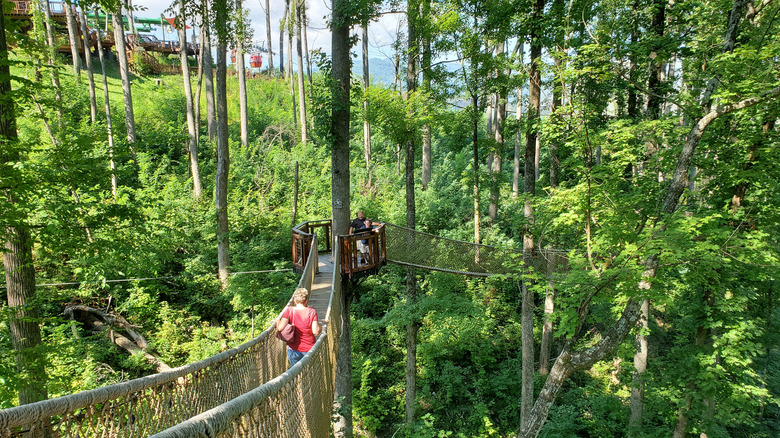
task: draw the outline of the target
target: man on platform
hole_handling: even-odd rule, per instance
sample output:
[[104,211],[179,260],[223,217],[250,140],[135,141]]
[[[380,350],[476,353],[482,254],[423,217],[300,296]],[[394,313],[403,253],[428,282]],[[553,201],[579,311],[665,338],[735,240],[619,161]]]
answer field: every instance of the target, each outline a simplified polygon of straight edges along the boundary
[[354,234],[354,232],[364,228],[365,226],[365,220],[364,213],[362,210],[357,212],[357,218],[353,219],[351,222],[349,230],[349,234]]

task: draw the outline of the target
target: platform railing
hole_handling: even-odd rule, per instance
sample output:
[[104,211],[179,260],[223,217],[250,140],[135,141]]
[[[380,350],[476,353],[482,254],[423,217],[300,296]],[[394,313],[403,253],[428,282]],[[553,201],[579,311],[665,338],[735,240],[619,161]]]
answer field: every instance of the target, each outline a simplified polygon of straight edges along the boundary
[[320,219],[322,220],[307,221],[297,225],[292,230],[292,248],[293,266],[297,272],[301,272],[307,263],[314,236],[318,236],[318,245],[316,253],[321,251],[330,252],[332,248],[331,244],[332,222],[330,219]]
[[[341,260],[341,271],[343,275],[351,277],[358,273],[365,272],[375,272],[380,267],[386,264],[387,260],[387,255],[385,239],[385,225],[380,223],[378,227],[370,230],[359,231],[349,235],[339,235],[338,238],[340,248]],[[368,247],[368,254],[361,254],[358,248],[358,242],[361,242]]]

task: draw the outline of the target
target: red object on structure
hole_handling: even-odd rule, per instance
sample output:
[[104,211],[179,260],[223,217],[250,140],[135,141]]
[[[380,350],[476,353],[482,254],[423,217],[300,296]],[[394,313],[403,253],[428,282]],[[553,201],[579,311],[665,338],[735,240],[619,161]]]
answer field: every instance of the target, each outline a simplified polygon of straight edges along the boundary
[[262,56],[258,54],[252,54],[250,58],[250,66],[253,68],[258,68],[258,69],[262,67]]
[[[177,28],[176,25],[176,17],[172,18],[165,18],[165,19],[172,27]],[[185,29],[190,29],[191,27],[187,25],[185,25]]]
[[231,61],[234,65],[236,62],[236,50],[232,50],[231,53]]

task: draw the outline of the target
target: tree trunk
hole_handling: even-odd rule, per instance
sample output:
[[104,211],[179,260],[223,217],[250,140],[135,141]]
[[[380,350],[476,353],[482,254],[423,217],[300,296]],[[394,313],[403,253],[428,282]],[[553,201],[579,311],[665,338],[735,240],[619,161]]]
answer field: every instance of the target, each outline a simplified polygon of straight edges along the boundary
[[[331,137],[333,142],[331,151],[332,185],[333,249],[338,247],[338,234],[347,234],[350,221],[350,194],[349,141],[350,111],[350,79],[351,69],[348,14],[349,0],[332,0],[332,77],[334,82],[331,127]],[[352,366],[350,308],[351,294],[348,281],[342,282],[341,323],[334,398],[335,423],[333,427],[336,438],[351,438],[353,434],[352,407]]]
[[[126,43],[123,30],[124,28],[122,20],[121,6],[117,6],[117,9],[114,11],[113,20],[115,45],[119,62],[123,96],[124,102],[125,118],[127,134],[127,140],[131,145],[135,143],[136,137],[134,121],[134,114],[128,64]],[[134,146],[130,146],[132,155],[135,156]]]
[[471,96],[473,112],[472,140],[473,152],[473,164],[474,180],[473,185],[474,207],[474,232],[475,254],[475,263],[479,263],[478,245],[480,244],[480,201],[479,197],[480,193],[479,186],[479,145],[478,140],[479,136],[478,101],[478,96],[472,92]]
[[[81,75],[81,65],[79,51],[79,44],[78,31],[75,18],[74,19],[73,5],[67,2],[62,4],[66,17],[69,41],[71,50],[72,59],[74,74],[80,81]],[[84,41],[86,42],[86,37]]]
[[[248,109],[246,83],[246,71],[244,59],[244,40],[246,31],[245,28],[246,26],[243,20],[236,24],[236,63],[235,68],[236,68],[239,87],[240,119],[240,127],[241,143],[243,147],[248,147]],[[235,4],[237,12],[242,10],[242,0],[236,0]]]
[[[295,82],[292,77],[292,67],[293,47],[294,25],[292,22],[295,18],[294,10],[291,10],[288,16],[288,21],[284,24],[287,29],[287,34],[288,38],[287,45],[288,49],[287,64],[285,78],[288,82],[290,87],[293,121],[294,128],[298,130],[298,122],[297,105],[295,89]],[[288,7],[289,7],[292,0],[288,0],[287,3]]]
[[291,226],[295,226],[296,224],[297,208],[298,204],[299,182],[299,163],[300,162],[296,161],[294,171],[294,180],[293,197],[291,219]]
[[313,87],[312,67],[311,65],[310,54],[308,48],[308,34],[307,29],[308,25],[306,0],[300,0],[302,9],[301,12],[301,24],[303,32],[304,51],[306,63],[306,69],[310,93]]
[[[419,25],[421,0],[411,0],[407,2],[408,36],[407,92],[404,97],[408,101],[417,88],[419,45]],[[416,357],[417,335],[419,328],[419,322],[411,321],[406,327],[406,383],[405,406],[405,421],[407,425],[413,423],[416,415]],[[406,224],[407,228],[414,229],[416,220],[416,207],[414,187],[415,132],[409,130],[405,148]],[[406,275],[407,305],[414,305],[417,298],[417,283],[414,268],[407,266]],[[414,246],[414,241],[408,243]]]
[[197,136],[199,137],[201,118],[200,120],[201,112],[201,105],[200,105],[202,93],[203,73],[204,65],[203,60],[205,51],[211,48],[206,49],[203,44],[203,28],[206,26],[202,26],[198,38],[199,43],[197,61],[198,66],[196,74],[197,78],[195,90],[195,95],[193,101],[194,112],[195,130]]
[[200,178],[198,156],[198,140],[196,128],[189,66],[188,66],[186,29],[185,6],[185,0],[179,0],[180,13],[178,25],[178,33],[181,49],[179,53],[182,71],[186,108],[186,114],[189,142],[188,150],[189,154],[190,166],[193,182],[193,195],[195,200],[200,199],[202,190]]
[[[523,244],[523,260],[527,270],[533,265],[534,245],[534,237],[531,232],[534,220],[533,198],[535,194],[535,178],[536,146],[538,134],[538,123],[540,116],[540,106],[541,100],[540,85],[541,81],[540,74],[541,53],[542,49],[540,22],[545,6],[545,0],[536,0],[533,13],[533,26],[530,33],[531,46],[530,50],[531,62],[529,69],[529,109],[527,116],[529,120],[526,138],[524,173],[524,216],[527,224],[524,231]],[[533,340],[533,314],[534,310],[533,287],[530,278],[522,281],[521,337],[522,341],[521,428],[525,428],[529,424],[533,402],[534,345]]]
[[217,118],[217,162],[215,196],[215,203],[217,220],[218,268],[219,278],[223,289],[227,288],[228,276],[228,268],[230,264],[229,247],[228,196],[228,188],[229,166],[230,162],[229,151],[227,113],[226,79],[227,59],[227,42],[228,38],[227,23],[229,19],[227,15],[227,0],[218,0],[214,4],[216,14],[217,46],[216,102]]
[[303,0],[294,0],[294,6],[296,18],[295,20],[296,26],[296,39],[297,61],[298,70],[297,74],[298,86],[298,92],[301,132],[301,140],[303,144],[306,144],[308,136],[307,133],[307,125],[306,110],[304,76],[305,66],[303,62],[302,41],[302,7]]
[[83,46],[85,61],[85,66],[87,71],[90,99],[90,110],[91,122],[95,123],[97,116],[96,91],[95,86],[93,69],[92,68],[92,60],[90,50],[90,34],[87,25],[87,13],[82,6],[81,11],[80,25],[83,37]]
[[270,7],[269,0],[265,0],[265,8],[266,20],[268,51],[268,67],[267,67],[271,77],[275,77],[275,73],[273,60],[272,39],[272,35],[270,13]]
[[48,45],[47,58],[51,73],[51,77],[52,83],[55,93],[56,110],[58,118],[58,128],[61,127],[63,115],[62,102],[62,95],[59,77],[59,71],[54,67],[56,54],[56,45],[54,37],[53,22],[51,16],[49,1],[45,0],[41,5],[43,9],[44,13],[46,32]]
[[280,73],[282,77],[287,78],[284,59],[284,39],[286,23],[288,19],[289,11],[289,0],[285,0],[285,9],[283,17],[280,23],[279,48],[279,63]]
[[[202,43],[205,47],[202,61],[204,78],[204,85],[206,96],[206,121],[209,140],[214,141],[217,134],[217,125],[215,105],[214,88],[213,60],[211,50],[211,37],[210,30],[208,25],[203,25],[201,31],[202,39]],[[207,2],[204,2],[203,19],[205,24],[209,22],[209,12],[207,8]]]
[[[495,117],[494,132],[495,148],[492,154],[490,173],[491,177],[489,213],[490,222],[494,224],[498,215],[500,196],[500,190],[504,148],[505,144],[503,132],[506,116],[506,103],[507,95],[506,88],[502,87],[500,91],[495,94],[495,100],[494,109]],[[496,57],[501,57],[505,54],[504,42],[500,42],[496,47]],[[506,79],[502,68],[497,71],[497,81],[500,85]]]
[[[366,189],[370,188],[372,184],[371,167],[371,126],[368,119],[369,104],[367,99],[363,98],[363,135],[364,157],[366,168]],[[363,85],[364,93],[368,91],[370,78],[369,73],[368,35],[368,29],[369,21],[365,20],[362,26],[362,54],[363,76]]]
[[137,30],[136,25],[134,19],[134,14],[133,9],[132,0],[122,0],[124,7],[127,12],[128,21],[128,25],[130,33],[137,35]]
[[[47,398],[44,358],[34,352],[36,347],[41,343],[41,334],[35,304],[35,274],[32,253],[33,246],[25,219],[21,218],[8,225],[4,232],[5,237],[3,257],[3,263],[5,275],[7,303],[11,311],[9,325],[13,347],[16,352],[15,360],[18,373],[22,377],[18,393],[19,405],[36,402]],[[23,158],[17,148],[17,131],[15,105],[12,95],[11,79],[5,30],[5,15],[0,7],[0,163],[4,168],[19,162]],[[5,185],[2,195],[10,204],[16,202],[14,192],[18,183],[4,177]]]
[[[102,40],[98,34],[97,43],[97,49],[101,66],[102,76],[102,80],[104,95],[104,102],[106,118],[106,125],[109,150],[109,164],[111,172],[111,179],[112,195],[116,200],[117,196],[118,185],[116,173],[116,166],[113,158],[114,152],[114,146],[112,128],[111,110],[105,63],[102,45]],[[96,8],[95,13],[95,18],[98,19],[98,11]]]
[[[630,411],[628,437],[639,436],[642,430],[643,409],[645,388],[644,375],[647,369],[648,357],[648,341],[647,334],[650,303],[646,298],[641,304],[640,326],[641,330],[635,337],[636,350],[633,361],[634,369],[632,380],[631,396],[629,401]],[[662,61],[655,57],[650,59],[648,86],[649,91],[647,109],[647,117],[651,120],[656,120],[661,116],[662,88]],[[665,27],[665,10],[666,2],[662,0],[655,0],[654,5],[654,12],[650,32],[653,36],[655,41],[659,41],[663,38]],[[652,47],[653,52],[659,51],[662,47]]]
[[[431,126],[427,122],[422,128],[422,151],[421,174],[421,190],[426,191],[431,180],[432,153],[431,144]],[[430,30],[423,30],[422,41],[422,48],[421,67],[423,79],[423,88],[426,92],[430,92],[431,88],[431,43],[429,35]],[[424,22],[429,22],[430,18],[430,0],[422,0],[422,18]]]
[[[520,192],[520,184],[519,184],[521,168],[520,163],[520,158],[522,154],[521,144],[522,140],[522,129],[518,129],[515,137],[514,154],[514,161],[512,191],[514,197],[518,197]],[[519,127],[522,119],[522,106],[523,92],[522,87],[520,84],[517,88],[517,101],[516,118]],[[524,54],[523,44],[519,44],[518,51],[521,68],[523,68],[523,52]]]
[[[553,339],[553,325],[552,320],[555,307],[555,284],[550,274],[555,268],[557,264],[557,253],[547,252],[548,281],[545,296],[543,325],[539,361],[539,375],[547,375],[549,371],[550,351]],[[560,56],[554,54],[555,78],[553,86],[551,112],[550,118],[559,126],[562,120],[557,112],[562,105],[562,97],[564,84],[563,71],[563,62]],[[548,147],[550,162],[550,188],[554,190],[558,184],[559,162],[557,154],[559,139],[553,135],[549,142]],[[554,0],[551,8],[556,17],[562,18],[564,13],[562,0]],[[556,36],[556,52],[564,50],[562,30]]]

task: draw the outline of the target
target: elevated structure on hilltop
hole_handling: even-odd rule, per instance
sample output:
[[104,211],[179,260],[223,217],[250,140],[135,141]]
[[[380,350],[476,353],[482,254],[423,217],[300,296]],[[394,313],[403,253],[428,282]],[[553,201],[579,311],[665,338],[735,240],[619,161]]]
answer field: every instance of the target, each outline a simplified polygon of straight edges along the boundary
[[[182,49],[178,41],[159,40],[154,34],[137,32],[148,32],[152,30],[152,26],[159,26],[163,28],[172,28],[172,23],[174,19],[161,17],[157,19],[134,17],[133,22],[141,25],[124,33],[129,52],[128,56],[132,59],[137,58],[151,69],[153,73],[162,73],[175,74],[181,72],[180,65],[168,65],[160,62],[152,56],[142,52],[154,52],[166,55],[179,54]],[[100,37],[103,49],[108,52],[115,44],[113,32],[108,32],[111,16],[106,14],[90,13],[86,19],[89,36],[84,36],[81,32],[80,21],[84,19],[83,15],[74,13],[77,24],[76,28],[79,45],[78,53],[84,53],[83,44],[87,44],[94,53],[97,49],[97,41]],[[14,7],[6,16],[10,19],[23,22],[21,29],[27,32],[32,26],[32,15],[36,2],[29,0],[12,0]],[[65,10],[67,6],[64,2],[55,2],[49,1],[49,6],[54,28],[58,35],[68,35]],[[70,42],[66,38],[57,48],[58,53],[71,54]],[[187,56],[196,56],[199,49],[198,44],[193,42],[186,45]],[[128,17],[123,17],[124,27],[129,28],[129,22]]]

